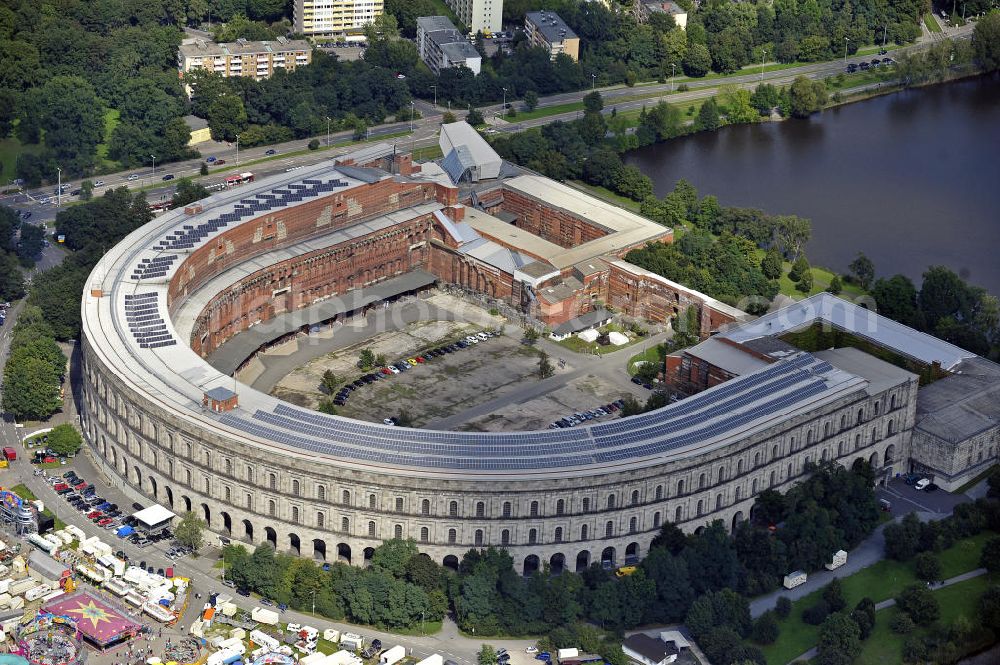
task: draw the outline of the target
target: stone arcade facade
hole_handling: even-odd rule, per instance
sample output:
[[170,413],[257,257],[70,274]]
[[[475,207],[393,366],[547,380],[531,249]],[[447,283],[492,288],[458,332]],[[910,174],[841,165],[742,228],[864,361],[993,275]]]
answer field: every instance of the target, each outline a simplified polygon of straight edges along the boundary
[[870,461],[877,470],[890,471],[908,457],[917,386],[915,376],[870,396],[862,390],[809,414],[775,424],[766,431],[705,453],[646,468],[582,478],[507,481],[443,480],[386,472],[355,472],[295,455],[276,455],[233,437],[221,436],[218,428],[200,428],[195,420],[165,410],[102,367],[88,341],[84,345],[84,427],[91,450],[112,481],[136,499],[157,501],[176,511],[192,510],[207,521],[212,532],[251,545],[269,541],[278,549],[321,560],[363,563],[383,538],[414,538],[420,549],[440,563],[454,567],[470,547],[494,545],[509,549],[519,569],[529,571],[545,562],[575,570],[599,560],[619,564],[644,556],[663,521],[673,521],[689,533],[718,519],[730,527],[747,518],[756,495],[769,487],[783,491],[802,478],[807,463],[832,459],[848,467],[859,459]]

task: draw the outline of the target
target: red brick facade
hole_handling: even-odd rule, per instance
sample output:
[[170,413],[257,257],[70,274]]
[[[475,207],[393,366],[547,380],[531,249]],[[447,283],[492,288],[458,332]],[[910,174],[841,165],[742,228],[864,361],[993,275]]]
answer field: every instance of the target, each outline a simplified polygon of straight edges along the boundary
[[502,204],[487,210],[492,214],[502,211],[518,216],[514,225],[564,248],[574,247],[589,241],[605,236],[607,232],[566,211],[552,208],[545,203],[522,193],[504,189]]

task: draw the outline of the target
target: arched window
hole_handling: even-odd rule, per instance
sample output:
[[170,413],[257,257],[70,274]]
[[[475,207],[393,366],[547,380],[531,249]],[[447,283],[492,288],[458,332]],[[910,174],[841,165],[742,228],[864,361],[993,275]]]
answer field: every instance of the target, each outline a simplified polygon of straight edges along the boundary
[[736,487],[734,490],[734,501],[737,502],[740,500],[741,496],[741,487]]
[[228,476],[232,474],[232,463],[231,459],[226,458],[225,461],[225,472]]
[[774,445],[772,448],[771,460],[777,459],[779,455],[779,449],[777,445]]
[[755,452],[754,457],[754,462],[753,464],[754,468],[758,467],[760,464],[760,454],[759,452]]
[[481,518],[485,516],[485,503],[480,501],[476,503],[476,517]]
[[894,424],[893,420],[889,419],[887,426],[887,434],[890,436],[894,434]]
[[375,494],[370,494],[368,503],[370,509],[375,509],[377,505],[377,498]]
[[896,407],[896,396],[894,393],[890,398],[890,409],[895,409]]
[[615,508],[615,495],[613,494],[608,496],[607,501],[607,507],[609,510]]
[[677,496],[682,496],[684,493],[684,480],[679,480],[677,484],[677,493],[676,491]]
[[395,512],[403,512],[404,506],[404,501],[402,497],[395,497]]
[[675,512],[675,523],[678,523],[682,521],[682,514],[683,514],[681,506],[677,506]]
[[842,456],[844,453],[844,442],[842,441],[838,443],[838,456]]
[[317,527],[322,528],[325,524],[325,515],[321,512],[316,512],[316,523]]
[[725,476],[726,476],[724,467],[719,467],[717,474],[717,482],[721,482],[725,480]]
[[529,514],[533,517],[537,517],[539,513],[539,501],[531,501]]
[[629,533],[635,533],[637,530],[637,518],[634,516],[630,518],[629,525]]
[[429,539],[429,531],[427,527],[422,527],[420,531],[420,541],[426,543]]
[[699,500],[697,504],[697,516],[701,516],[703,512],[703,501]]
[[427,499],[423,499],[421,503],[421,513],[424,515],[430,515],[430,501]]
[[828,457],[828,453],[827,449],[824,448],[821,452],[821,461],[825,461]]
[[741,475],[743,471],[743,459],[739,459],[737,463],[737,475]]
[[584,541],[588,539],[588,525],[585,524],[581,526],[580,533],[580,539]]
[[831,423],[828,422],[824,423],[824,438],[828,438],[830,431],[830,424]]
[[790,437],[790,450],[794,451],[797,450],[796,441],[795,437],[793,436],[794,437]]
[[613,536],[614,528],[612,521],[607,521],[605,529],[605,537],[609,538]]
[[351,496],[349,490],[342,490],[342,503],[345,505],[350,505],[351,501]]
[[376,535],[376,525],[375,521],[368,521],[368,536],[373,539]]
[[291,513],[291,520],[294,524],[299,522],[299,508],[296,506],[292,506]]
[[563,531],[562,527],[556,527],[554,531],[554,542],[558,543],[562,542]]
[[811,430],[810,429],[807,433],[806,442],[806,446],[811,445],[811,444],[813,440],[813,434]]
[[475,532],[475,545],[482,546],[484,541],[484,531],[478,528]]
[[877,416],[880,414],[880,401],[876,401],[874,404],[874,415]]
[[661,485],[657,485],[655,489],[655,501],[659,501],[663,499],[663,486]]
[[861,438],[860,434],[857,434],[855,438],[855,447],[854,445],[855,451],[859,449],[861,445]]
[[457,501],[451,501],[449,504],[449,516],[458,516],[458,505]]
[[276,516],[276,502],[273,500],[268,500],[268,514],[271,516]]
[[752,480],[751,490],[751,494],[754,495],[757,493],[758,481],[756,478]]
[[505,519],[511,517],[512,504],[508,501],[504,501],[502,509],[502,515]]
[[297,497],[300,493],[300,485],[299,480],[293,478],[292,485],[292,494]]
[[639,494],[638,490],[633,490],[631,496],[631,505],[637,505],[639,502]]
[[253,473],[253,468],[249,466],[247,466],[246,473],[246,478],[249,482],[253,482],[254,472]]
[[394,526],[394,539],[401,540],[403,536],[403,526],[398,524]]
[[582,499],[582,511],[586,513],[590,511],[590,499],[586,497]]
[[510,542],[510,532],[507,528],[501,531],[501,545],[508,545]]
[[537,540],[537,529],[531,528],[528,533],[528,544],[536,544]]
[[841,415],[840,422],[840,430],[842,430],[846,428],[846,415]]
[[699,479],[699,489],[704,489],[706,485],[706,477],[704,473],[701,473]]
[[653,514],[653,524],[654,528],[659,528],[661,525],[661,513],[658,511]]
[[718,510],[722,508],[723,502],[723,496],[721,493],[717,495],[716,504],[716,510]]
[[565,511],[565,501],[562,499],[558,499],[556,505],[556,515],[563,515]]
[[857,415],[856,424],[860,424],[862,423],[864,414],[863,413],[863,409],[859,409],[857,413]]
[[225,499],[223,499],[227,502],[231,502],[231,488],[227,486],[225,487],[224,488],[224,495]]
[[347,534],[350,530],[350,523],[349,518],[343,516],[341,524],[341,531]]
[[871,431],[871,442],[874,443],[877,441],[877,430],[878,429],[874,428]]
[[769,478],[769,487],[773,487],[775,483],[775,481],[776,475],[774,470],[773,469],[770,473]]

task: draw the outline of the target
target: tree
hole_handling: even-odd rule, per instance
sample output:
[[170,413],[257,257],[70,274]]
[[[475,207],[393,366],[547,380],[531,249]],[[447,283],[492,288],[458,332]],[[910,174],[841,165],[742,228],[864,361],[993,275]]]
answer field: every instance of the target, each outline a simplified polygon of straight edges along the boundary
[[529,346],[533,346],[537,342],[540,337],[540,332],[532,326],[526,326],[524,329],[524,340]]
[[984,591],[979,600],[979,618],[983,625],[990,628],[995,631],[1000,629],[1000,585],[993,584]]
[[867,639],[871,633],[875,625],[875,603],[870,597],[864,597],[858,603],[850,615],[851,619],[858,625],[861,640]]
[[333,394],[336,389],[343,381],[339,376],[338,378],[332,370],[328,369],[324,371],[321,380],[321,388],[328,394]]
[[915,624],[908,614],[904,612],[898,612],[890,622],[890,629],[894,632],[900,634],[907,634],[913,631],[915,627]]
[[594,90],[583,97],[583,107],[585,113],[599,113],[604,108],[603,97],[599,91]]
[[703,102],[694,125],[698,131],[713,131],[717,129],[721,126],[719,108],[715,98],[711,98]]
[[177,183],[175,192],[172,197],[171,202],[171,208],[178,208],[194,202],[208,197],[211,193],[202,185],[194,182],[189,178],[181,178]]
[[415,427],[415,422],[412,415],[407,409],[401,409],[394,419],[398,427]]
[[835,274],[831,280],[826,290],[828,292],[834,295],[837,295],[841,293],[843,289],[842,282],[839,275]]
[[207,163],[203,162],[200,165],[199,170],[199,174],[202,176],[207,176],[209,173],[209,171]]
[[871,293],[876,302],[879,313],[905,325],[919,329],[923,327],[923,322],[917,303],[917,289],[909,278],[901,274],[897,274],[888,279],[878,279],[872,287]]
[[375,352],[370,348],[365,348],[360,352],[357,366],[361,369],[366,371],[372,368],[375,363]]
[[807,294],[812,290],[814,282],[812,271],[805,271],[795,286],[796,290]]
[[896,599],[897,606],[904,612],[908,614],[917,625],[927,625],[938,619],[940,615],[940,609],[938,601],[924,584],[915,584],[904,589]]
[[228,94],[219,97],[209,106],[207,116],[212,139],[218,141],[227,141],[231,142],[236,140],[236,135],[240,134],[247,126],[247,113],[242,99],[236,95]]
[[695,77],[702,77],[706,75],[712,66],[712,58],[708,48],[704,44],[696,43],[689,43],[686,53],[682,62],[683,70],[688,76]]
[[781,618],[786,618],[790,615],[792,608],[792,600],[786,596],[779,596],[776,602],[775,609],[777,616]]
[[991,572],[995,572],[1000,571],[1000,537],[994,537],[986,542],[981,553],[980,562],[980,566]]
[[761,271],[767,279],[774,280],[779,279],[781,275],[783,267],[782,257],[775,247],[767,251],[761,262]]
[[47,446],[61,456],[69,456],[74,455],[79,451],[83,444],[83,440],[79,432],[71,424],[62,424],[55,427],[49,432]]
[[0,252],[0,299],[7,301],[11,301],[23,297],[25,290],[24,278],[19,263],[13,255]]
[[1000,69],[1000,13],[992,11],[977,21],[973,35],[973,44],[975,57],[981,68],[986,72],[991,72]]
[[849,264],[849,268],[855,281],[864,289],[867,289],[874,278],[875,274],[875,268],[873,263],[863,252],[859,252],[856,258]]
[[83,78],[75,76],[56,76],[48,81],[35,96],[29,96],[30,103],[26,111],[38,115],[38,121],[45,130],[45,143],[59,161],[73,172],[79,173],[93,164],[96,154],[96,146],[104,139],[103,104],[96,94],[92,85]]
[[308,150],[315,151],[319,149],[320,145],[319,139],[311,139],[307,145]]
[[777,620],[773,612],[765,612],[754,622],[752,632],[753,640],[761,644],[771,644],[775,642],[779,635],[779,628]]
[[496,665],[497,661],[497,657],[495,649],[490,644],[483,644],[477,656],[478,665]]
[[842,613],[835,613],[826,619],[820,627],[817,660],[820,665],[850,665],[859,654],[861,650],[860,632],[857,625],[849,617]]
[[449,124],[457,122],[457,118],[454,113],[450,111],[446,111],[442,116],[442,124]]
[[830,613],[829,607],[824,600],[820,600],[803,611],[802,616],[803,621],[811,625],[820,625],[829,617]]
[[914,566],[917,577],[923,581],[932,582],[940,579],[941,573],[941,563],[935,554],[931,552],[921,552],[914,557]]
[[324,413],[330,415],[337,415],[337,410],[335,405],[332,400],[328,399],[322,399],[318,404],[317,409],[319,412]]
[[79,199],[82,201],[88,201],[92,199],[94,186],[92,181],[88,179],[84,179],[81,184]]
[[805,274],[810,271],[810,265],[804,254],[800,254],[793,263],[788,275],[789,279],[794,282],[798,282],[802,277]]
[[30,224],[22,224],[20,231],[20,236],[17,247],[17,254],[22,264],[26,267],[32,266],[39,257],[44,248],[45,236],[45,230],[43,226]]
[[547,353],[542,352],[539,357],[537,372],[539,379],[545,379],[553,375],[554,369]]
[[834,578],[830,583],[825,586],[822,593],[822,597],[831,612],[838,612],[846,607],[846,600],[843,592],[842,585],[839,578]]
[[822,109],[826,102],[826,92],[824,84],[820,81],[812,81],[804,76],[798,76],[793,82],[789,89],[789,102],[791,114],[798,118],[805,118],[813,113]]
[[539,97],[537,92],[533,90],[529,90],[524,93],[523,98],[526,112],[530,112],[533,111],[538,107]]
[[2,407],[17,419],[22,420],[30,419],[37,420],[48,418],[60,408],[60,403],[58,383],[53,381],[51,365],[42,358],[29,355],[16,355],[12,353],[7,362],[4,374]]
[[485,124],[485,120],[482,114],[479,110],[475,108],[471,108],[466,116],[465,121],[470,125],[475,127]]
[[206,522],[200,518],[192,511],[186,511],[182,517],[180,522],[174,530],[174,536],[176,541],[194,551],[198,551],[203,544],[203,533],[207,526]]

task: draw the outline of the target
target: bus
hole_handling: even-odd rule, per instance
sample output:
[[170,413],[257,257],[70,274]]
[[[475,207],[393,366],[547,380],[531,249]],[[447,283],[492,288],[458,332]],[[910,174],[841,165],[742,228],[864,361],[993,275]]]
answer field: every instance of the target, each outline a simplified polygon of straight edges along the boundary
[[149,209],[154,213],[164,211],[169,209],[172,204],[172,200],[166,200],[158,202],[148,204]]
[[227,177],[225,182],[227,187],[231,187],[245,183],[254,181],[254,174],[250,172],[246,172],[237,174]]

